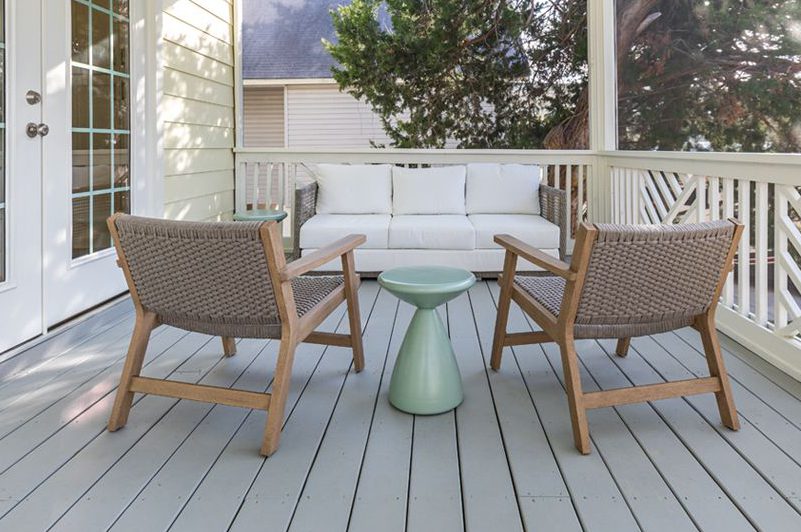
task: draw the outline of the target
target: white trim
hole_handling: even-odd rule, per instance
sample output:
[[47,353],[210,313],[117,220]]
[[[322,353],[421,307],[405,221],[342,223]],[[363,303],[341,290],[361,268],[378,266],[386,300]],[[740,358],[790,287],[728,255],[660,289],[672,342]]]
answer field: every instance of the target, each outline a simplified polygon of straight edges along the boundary
[[[597,152],[615,150],[617,146],[616,115],[617,111],[616,98],[615,20],[616,16],[614,0],[588,1],[588,17],[589,117],[589,148]],[[610,175],[608,164],[605,158],[599,157],[592,169],[592,175],[588,183],[588,217],[590,221],[597,222],[610,221],[612,213],[611,190],[607,179],[602,178]]]
[[284,85],[283,88],[283,128],[284,148],[289,148],[289,117],[288,86]]
[[801,382],[801,358],[799,354],[801,350],[801,342],[793,338],[784,339],[778,336],[771,330],[756,324],[752,321],[733,310],[723,307],[719,307],[717,315],[717,325],[721,331],[771,364]]
[[241,83],[245,86],[275,86],[298,85],[321,85],[338,84],[333,78],[281,78],[279,79],[244,79]]
[[707,175],[722,178],[744,179],[751,181],[798,186],[801,169],[801,154],[706,152],[667,152],[616,151],[598,153],[610,167],[647,169],[696,175]]
[[242,35],[242,13],[243,11],[242,0],[234,0],[233,7],[233,20],[234,42],[233,48],[234,64],[234,94],[235,146],[239,147],[244,145],[244,115],[243,92],[247,80],[243,80],[243,61],[242,52],[243,48]]
[[[142,43],[145,67],[144,84],[144,127],[138,136],[144,136],[141,140],[145,153],[141,163],[144,171],[138,174],[137,192],[140,196],[140,205],[136,207],[139,214],[161,217],[164,212],[164,126],[161,117],[161,103],[164,92],[164,68],[162,30],[163,18],[163,0],[148,0],[144,2],[132,2],[131,9],[137,24],[144,23],[144,34]],[[143,13],[139,14],[139,7],[144,4]]]

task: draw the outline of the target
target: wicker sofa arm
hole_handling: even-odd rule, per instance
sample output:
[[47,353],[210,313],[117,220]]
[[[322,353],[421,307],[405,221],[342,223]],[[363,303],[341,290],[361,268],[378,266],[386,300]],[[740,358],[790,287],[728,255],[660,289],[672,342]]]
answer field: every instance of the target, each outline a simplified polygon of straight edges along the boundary
[[317,194],[317,182],[310,182],[298,184],[295,190],[295,201],[293,215],[293,259],[298,259],[300,256],[300,230],[303,224],[315,215]]
[[567,196],[566,192],[546,185],[540,185],[540,198],[541,214],[545,219],[558,226],[560,230],[560,238],[559,251],[560,259],[564,260],[567,254],[567,243],[569,236],[569,225],[568,221],[569,211],[567,203]]

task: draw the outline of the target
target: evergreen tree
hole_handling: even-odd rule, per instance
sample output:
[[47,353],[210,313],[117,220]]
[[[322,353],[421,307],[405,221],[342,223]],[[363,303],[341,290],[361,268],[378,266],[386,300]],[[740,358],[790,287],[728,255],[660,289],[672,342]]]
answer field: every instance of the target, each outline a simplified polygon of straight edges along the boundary
[[[333,74],[341,88],[370,103],[381,119],[393,145],[400,147],[443,147],[449,139],[464,148],[587,148],[588,136],[586,0],[356,0],[332,12],[338,42],[325,44],[339,64]],[[801,151],[801,1],[791,0],[617,0],[618,125],[621,149],[771,151]]]

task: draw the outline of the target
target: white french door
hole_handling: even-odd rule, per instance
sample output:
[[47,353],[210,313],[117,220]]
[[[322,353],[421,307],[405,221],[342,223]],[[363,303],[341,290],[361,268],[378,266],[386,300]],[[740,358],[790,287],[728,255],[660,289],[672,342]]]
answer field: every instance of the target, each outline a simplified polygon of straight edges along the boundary
[[5,35],[0,33],[8,64],[4,81],[7,94],[4,103],[7,116],[0,129],[7,165],[0,204],[0,246],[4,270],[0,270],[0,352],[46,331],[50,327],[126,291],[125,284],[118,268],[105,220],[114,212],[132,212],[132,202],[139,202],[138,212],[145,212],[145,197],[135,193],[133,154],[143,136],[131,135],[136,127],[131,102],[145,100],[144,69],[138,61],[132,69],[132,40],[144,37],[144,18],[140,15],[133,33],[130,10],[143,3],[127,0],[0,0],[5,12]]
[[43,43],[44,75],[43,118],[51,130],[43,142],[43,161],[45,220],[44,237],[44,312],[46,325],[50,326],[123,292],[127,288],[116,264],[106,220],[113,212],[131,212],[130,108],[131,92],[129,0],[46,0],[48,8],[43,14]]
[[[0,101],[0,353],[43,332],[42,299],[42,190],[41,157],[42,141],[37,129],[42,117],[42,107],[38,97],[41,87],[40,34],[41,6],[39,2],[20,0],[0,0]],[[33,137],[27,135],[28,123],[35,129]]]

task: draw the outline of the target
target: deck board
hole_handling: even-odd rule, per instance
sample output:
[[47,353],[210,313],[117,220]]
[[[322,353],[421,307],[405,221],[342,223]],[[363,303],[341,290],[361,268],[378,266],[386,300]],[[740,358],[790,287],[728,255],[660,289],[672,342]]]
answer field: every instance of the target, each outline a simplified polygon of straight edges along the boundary
[[[362,531],[475,530],[801,530],[801,384],[727,339],[722,342],[743,429],[735,433],[721,426],[713,396],[698,396],[591,411],[589,418],[594,452],[582,457],[573,447],[558,350],[553,346],[520,346],[505,349],[502,369],[494,373],[488,367],[498,289],[485,281],[439,310],[447,322],[464,380],[465,402],[454,412],[433,416],[409,416],[394,409],[386,401],[391,371],[413,309],[367,281],[360,292],[367,364],[364,373],[354,374],[348,349],[303,344],[296,356],[281,450],[266,461],[258,453],[266,413],[138,394],[127,427],[114,434],[104,431],[131,328],[132,310],[128,302],[120,302],[24,352],[0,360],[0,529],[5,530],[344,530]],[[164,327],[151,339],[144,374],[259,391],[269,388],[277,352],[276,341],[241,340],[236,357],[223,359],[219,339]],[[585,390],[603,389],[704,375],[706,367],[697,333],[684,330],[634,340],[628,358],[615,357],[613,341],[581,341],[578,347]],[[347,331],[343,305],[321,327],[322,331]],[[513,305],[509,329],[532,330],[532,323]]]
[[[396,410],[385,400],[379,399],[376,404],[350,516],[349,531],[354,532],[372,532],[379,529],[388,532],[402,532],[406,530],[407,508],[414,418]],[[401,302],[397,309],[391,341],[384,368],[379,397],[384,398],[388,392],[391,374],[405,331],[413,315],[413,307]]]

